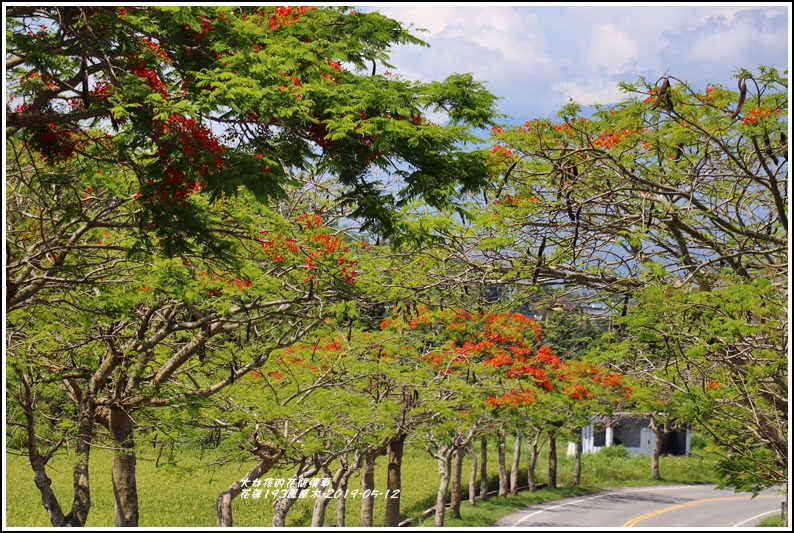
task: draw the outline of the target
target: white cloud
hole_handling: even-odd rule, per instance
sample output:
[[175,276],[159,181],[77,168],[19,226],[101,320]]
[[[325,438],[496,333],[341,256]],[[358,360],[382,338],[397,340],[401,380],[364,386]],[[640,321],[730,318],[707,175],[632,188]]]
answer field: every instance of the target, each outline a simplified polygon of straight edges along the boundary
[[[438,78],[453,72],[472,72],[483,80],[496,81],[514,79],[517,72],[540,68],[553,68],[553,58],[546,52],[547,40],[538,14],[525,8],[501,7],[444,6],[414,7],[384,6],[377,9],[383,14],[404,22],[428,29],[430,33],[419,33],[418,36],[432,45],[430,50],[422,50],[397,48],[392,57],[393,61],[407,77]],[[418,61],[419,54],[433,60]],[[436,72],[432,73],[421,66],[433,67]]]
[[700,65],[708,74],[715,75],[717,71],[731,70],[741,67],[752,69],[761,64],[769,64],[776,63],[778,67],[786,68],[787,62],[790,43],[787,26],[782,17],[775,16],[776,10],[758,10],[733,13],[729,16],[712,17],[693,30],[686,32],[672,32],[668,34],[669,45],[664,51],[664,56],[681,64]]
[[499,104],[501,110],[520,121],[535,117],[552,116],[569,97],[583,104],[618,102],[624,95],[616,88],[620,81],[636,81],[640,75],[653,80],[666,73],[696,83],[729,83],[734,70],[741,67],[752,69],[760,64],[775,65],[784,70],[789,64],[789,12],[786,6],[689,5],[565,6],[509,5],[420,5],[402,6],[392,4],[373,7],[385,15],[430,31],[416,34],[432,47],[397,47],[391,56],[399,74],[407,78],[424,80],[441,79],[454,72],[470,72],[496,95],[505,97]]
[[565,81],[554,83],[552,87],[553,92],[566,102],[569,98],[578,103],[583,105],[606,104],[618,102],[626,96],[623,92],[618,89],[615,83],[611,78],[593,78],[583,81],[579,80],[575,81]]
[[389,5],[379,6],[373,9],[384,15],[408,24],[412,25],[414,29],[426,29],[429,33],[421,33],[417,35],[425,40],[429,35],[435,35],[445,28],[456,15],[457,8],[448,5],[444,6],[401,6],[393,5]]
[[587,53],[592,66],[603,67],[611,74],[627,72],[633,69],[639,50],[637,42],[612,24],[605,24],[601,23],[593,25],[591,46]]

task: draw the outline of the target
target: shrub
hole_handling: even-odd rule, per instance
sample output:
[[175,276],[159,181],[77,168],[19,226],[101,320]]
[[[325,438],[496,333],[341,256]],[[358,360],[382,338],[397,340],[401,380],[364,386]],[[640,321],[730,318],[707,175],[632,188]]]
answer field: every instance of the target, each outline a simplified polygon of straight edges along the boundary
[[701,434],[696,432],[692,432],[690,438],[690,450],[691,452],[703,450],[708,444],[707,438]]
[[615,445],[607,446],[601,448],[598,453],[602,455],[607,457],[618,458],[624,458],[629,456],[628,450],[626,446],[622,444]]

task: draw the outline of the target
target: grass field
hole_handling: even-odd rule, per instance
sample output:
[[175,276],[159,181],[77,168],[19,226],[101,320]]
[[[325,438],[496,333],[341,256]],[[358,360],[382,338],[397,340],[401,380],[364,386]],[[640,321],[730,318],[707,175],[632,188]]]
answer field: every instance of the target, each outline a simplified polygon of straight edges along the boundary
[[757,527],[783,527],[783,520],[781,516],[772,516],[766,518],[759,523]]
[[[142,448],[139,452],[137,476],[141,527],[210,527],[215,525],[214,503],[219,493],[243,475],[254,463],[209,467],[213,457],[208,451],[202,458],[197,451],[175,452],[173,464],[155,465],[155,455]],[[650,461],[648,457],[618,458],[597,454],[583,456],[582,487],[570,487],[574,459],[564,455],[565,446],[562,442],[559,448],[558,489],[523,492],[507,498],[492,498],[472,508],[464,501],[461,520],[447,519],[447,526],[481,527],[525,506],[543,501],[582,494],[607,487],[654,484],[650,477]],[[434,504],[438,481],[436,461],[417,443],[408,443],[403,461],[401,510],[403,518],[414,517],[414,525],[422,525],[421,512]],[[8,453],[6,457],[6,525],[36,527],[49,525],[26,458]],[[109,451],[101,448],[92,451],[90,467],[92,504],[87,527],[109,527],[113,525],[112,490],[110,476],[111,455]],[[662,483],[708,483],[717,480],[709,461],[701,457],[661,457]],[[270,526],[273,498],[247,499],[237,498],[233,508],[235,526],[246,527]],[[63,508],[71,507],[71,457],[62,455],[52,459],[49,471],[55,491]],[[287,516],[287,527],[309,526],[312,498],[298,501]],[[348,527],[359,526],[360,498],[348,499],[346,519]],[[381,457],[376,472],[376,487],[384,492],[386,487],[386,463]],[[374,524],[383,525],[386,499],[379,497],[376,501]],[[269,472],[264,478],[290,478],[293,469],[282,466]],[[493,489],[496,485],[496,449],[489,451],[489,470]],[[545,482],[547,466],[543,455],[537,466],[538,482]],[[335,526],[335,502],[328,507],[326,526]],[[360,488],[360,475],[354,474],[349,483],[349,490]],[[526,485],[526,460],[522,460],[520,485]],[[467,485],[469,464],[464,462],[464,486]],[[432,525],[432,516],[424,519],[424,525]],[[512,451],[508,449],[508,458],[512,458]]]

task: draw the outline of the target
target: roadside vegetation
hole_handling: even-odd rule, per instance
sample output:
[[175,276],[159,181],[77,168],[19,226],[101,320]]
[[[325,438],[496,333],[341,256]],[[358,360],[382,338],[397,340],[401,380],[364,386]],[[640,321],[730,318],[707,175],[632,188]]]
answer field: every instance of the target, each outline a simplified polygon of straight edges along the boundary
[[783,520],[781,516],[771,516],[762,520],[756,527],[784,527]]
[[[519,476],[519,493],[498,498],[494,492],[486,501],[477,500],[473,508],[467,503],[468,495],[465,491],[460,519],[449,518],[445,525],[452,527],[485,527],[504,516],[529,505],[566,497],[582,495],[606,488],[675,483],[716,483],[717,477],[711,460],[698,456],[684,457],[662,456],[661,461],[665,477],[661,482],[650,478],[649,457],[617,458],[601,453],[583,456],[582,486],[570,486],[573,470],[573,457],[559,456],[559,487],[555,489],[540,488],[533,493],[526,490],[526,471]],[[212,451],[187,450],[175,451],[172,464],[167,450],[160,458],[159,466],[154,466],[158,456],[153,450],[140,452],[138,471],[138,482],[141,495],[141,527],[212,527],[215,521],[214,502],[228,480],[244,473],[245,465],[211,466]],[[402,479],[403,519],[411,519],[414,525],[433,525],[433,515],[422,516],[423,512],[435,505],[435,488],[428,478],[435,475],[437,465],[427,452],[408,443],[406,448]],[[47,527],[49,523],[34,485],[23,481],[29,478],[29,467],[25,458],[10,454],[7,458],[7,525],[17,527]],[[111,527],[113,523],[113,504],[110,475],[111,455],[108,450],[97,449],[92,453],[91,478],[97,489],[87,527]],[[235,524],[244,527],[261,527],[270,525],[273,514],[273,497],[235,501]],[[68,494],[71,489],[70,456],[64,455],[53,459],[53,486],[57,494]],[[314,499],[295,503],[288,516],[287,527],[309,526]],[[360,498],[349,498],[347,509],[347,526],[359,526]],[[496,447],[491,448],[489,469],[492,473],[491,486],[494,491],[498,486]],[[266,477],[286,479],[295,474],[291,469],[275,467]],[[382,523],[385,511],[384,498],[378,497],[375,504],[375,523]],[[385,487],[386,467],[379,464],[375,471],[376,486]],[[538,461],[538,481],[545,484],[547,468],[546,458]],[[328,525],[336,525],[335,502],[331,502]],[[360,475],[351,479],[350,490],[360,488]],[[463,468],[468,471],[469,463],[465,460]]]

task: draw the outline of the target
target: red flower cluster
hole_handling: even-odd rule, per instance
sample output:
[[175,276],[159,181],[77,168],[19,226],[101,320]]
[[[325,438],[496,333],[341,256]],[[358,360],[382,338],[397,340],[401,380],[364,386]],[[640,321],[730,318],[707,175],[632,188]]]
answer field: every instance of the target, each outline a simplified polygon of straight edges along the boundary
[[447,358],[446,354],[441,353],[431,352],[432,353],[425,354],[424,358],[429,361],[430,365],[435,368],[436,368],[447,362]]
[[[216,169],[223,165],[222,153],[226,151],[225,146],[221,145],[217,138],[213,137],[209,129],[204,126],[199,126],[194,118],[184,116],[176,114],[172,114],[166,123],[160,123],[160,132],[163,134],[171,134],[175,135],[180,145],[182,151],[185,155],[192,156],[197,147],[214,154],[213,163]],[[204,176],[210,168],[206,166],[200,167],[199,172]]]
[[762,106],[751,110],[742,119],[742,124],[745,125],[756,124],[760,118],[768,117],[774,114],[780,114],[781,110],[779,109],[773,110]]
[[33,86],[37,84],[43,83],[46,88],[50,89],[54,89],[56,86],[50,77],[46,76],[42,77],[37,69],[33,69],[32,71],[25,75],[20,78],[20,84],[24,86]]
[[[199,15],[200,22],[200,26],[201,30],[193,33],[192,37],[196,40],[203,40],[209,32],[211,28],[210,24],[205,15]],[[182,25],[182,29],[189,32],[192,31],[189,24],[186,23]]]
[[593,145],[597,148],[604,148],[610,151],[614,146],[614,145],[634,133],[633,129],[627,129],[617,133],[611,132],[602,132],[600,136],[593,140]]
[[224,288],[231,288],[235,286],[239,289],[244,289],[252,286],[252,283],[247,279],[243,279],[219,276],[210,273],[206,271],[201,271],[196,274],[201,279],[209,278],[214,285],[214,286],[206,291],[209,296],[213,296],[220,295]]
[[536,361],[546,366],[550,366],[554,368],[560,368],[560,360],[558,356],[552,354],[551,350],[549,346],[544,345],[539,348],[535,357]]
[[107,78],[102,78],[97,81],[89,93],[90,97],[103,98],[101,99],[107,98],[110,94],[110,89],[111,89],[109,81]]
[[501,352],[493,357],[484,361],[483,364],[487,366],[493,366],[498,368],[507,365],[512,364],[513,361],[511,356],[505,352]]
[[299,20],[299,17],[305,14],[308,9],[316,9],[315,7],[303,6],[298,7],[294,6],[282,6],[275,9],[275,14],[270,17],[269,22],[269,28],[274,31],[278,30],[282,27],[286,27]]
[[533,320],[519,313],[508,313],[498,315],[490,314],[486,316],[486,327],[485,336],[490,340],[497,343],[515,345],[524,343],[523,333],[527,327],[531,329],[536,333],[536,342],[540,341],[542,337],[542,332],[539,324]]
[[572,126],[570,122],[565,122],[567,123],[555,126],[556,131],[564,131],[568,134],[569,138],[574,136],[574,132]]
[[327,128],[324,123],[320,122],[311,125],[308,129],[307,133],[310,138],[322,147],[326,147],[332,142],[328,138],[328,132]]
[[164,83],[160,78],[156,71],[153,70],[146,67],[143,60],[137,59],[130,62],[130,71],[137,76],[144,78],[147,84],[153,92],[157,92],[166,97],[170,95]]
[[[316,233],[311,231],[303,243],[303,248],[299,247],[294,239],[289,239],[280,234],[276,234],[267,240],[260,238],[256,239],[261,245],[266,257],[275,262],[283,262],[289,257],[304,262],[303,267],[310,272],[318,268],[319,262],[330,258],[335,260],[335,264],[341,278],[348,283],[355,283],[358,272],[354,268],[356,262],[344,256],[349,250],[338,237],[325,233]],[[321,217],[315,213],[304,212],[296,218],[297,224],[305,230],[312,230],[322,227],[323,221]],[[303,281],[308,282],[313,279],[314,274],[310,274]],[[262,235],[267,235],[267,231],[262,231]]]
[[418,317],[410,320],[409,325],[410,329],[415,329],[421,325],[428,325],[432,322],[430,317],[426,314],[423,314]]
[[474,344],[466,340],[461,348],[462,353],[469,354],[476,354],[481,353],[486,350],[492,349],[494,346],[492,342],[487,340],[483,340],[475,344]]
[[573,385],[571,390],[569,394],[571,398],[576,400],[591,399],[592,397],[592,393],[584,387],[584,385],[578,383]]
[[71,159],[76,149],[84,148],[89,142],[82,130],[76,130],[65,124],[59,125],[48,123],[44,125],[31,127],[29,141],[30,147],[39,152],[44,160],[53,163],[61,163]]
[[486,402],[490,407],[513,406],[523,406],[533,404],[536,400],[535,395],[529,390],[522,390],[518,389],[507,392],[498,398],[494,396],[487,398]]
[[[188,195],[198,192],[206,186],[205,178],[211,171],[220,169],[224,164],[223,154],[227,149],[211,133],[208,127],[198,125],[196,119],[176,114],[172,114],[167,121],[160,121],[155,124],[155,131],[158,136],[158,152],[163,153],[166,165],[163,187],[158,191],[158,199],[162,205],[175,202],[183,203]],[[175,158],[170,154],[175,148],[182,152],[182,156]],[[194,170],[186,174],[186,170]]]
[[[261,246],[265,251],[265,255],[270,259],[276,262],[281,262],[285,260],[287,253],[297,254],[300,250],[296,244],[294,239],[285,239],[283,235],[275,235],[272,240],[265,240],[262,238],[256,239],[263,244]],[[266,235],[267,231],[263,231],[262,234]]]
[[165,62],[170,64],[170,59],[167,53],[161,48],[157,42],[147,37],[143,37],[142,42],[155,53],[155,55]]
[[714,87],[707,87],[706,91],[706,95],[707,96],[703,97],[698,98],[703,102],[711,102],[713,99],[713,95]]
[[510,369],[507,374],[507,378],[519,378],[531,376],[536,381],[545,389],[550,392],[554,389],[553,385],[546,375],[546,373],[540,368],[528,365],[523,365],[519,366],[515,366]]
[[507,159],[511,159],[515,153],[510,149],[505,147],[499,144],[495,144],[491,150],[491,154],[499,154],[502,158]]
[[322,218],[316,213],[303,212],[302,214],[297,217],[296,222],[301,226],[305,228],[312,228],[321,226],[323,222]]

